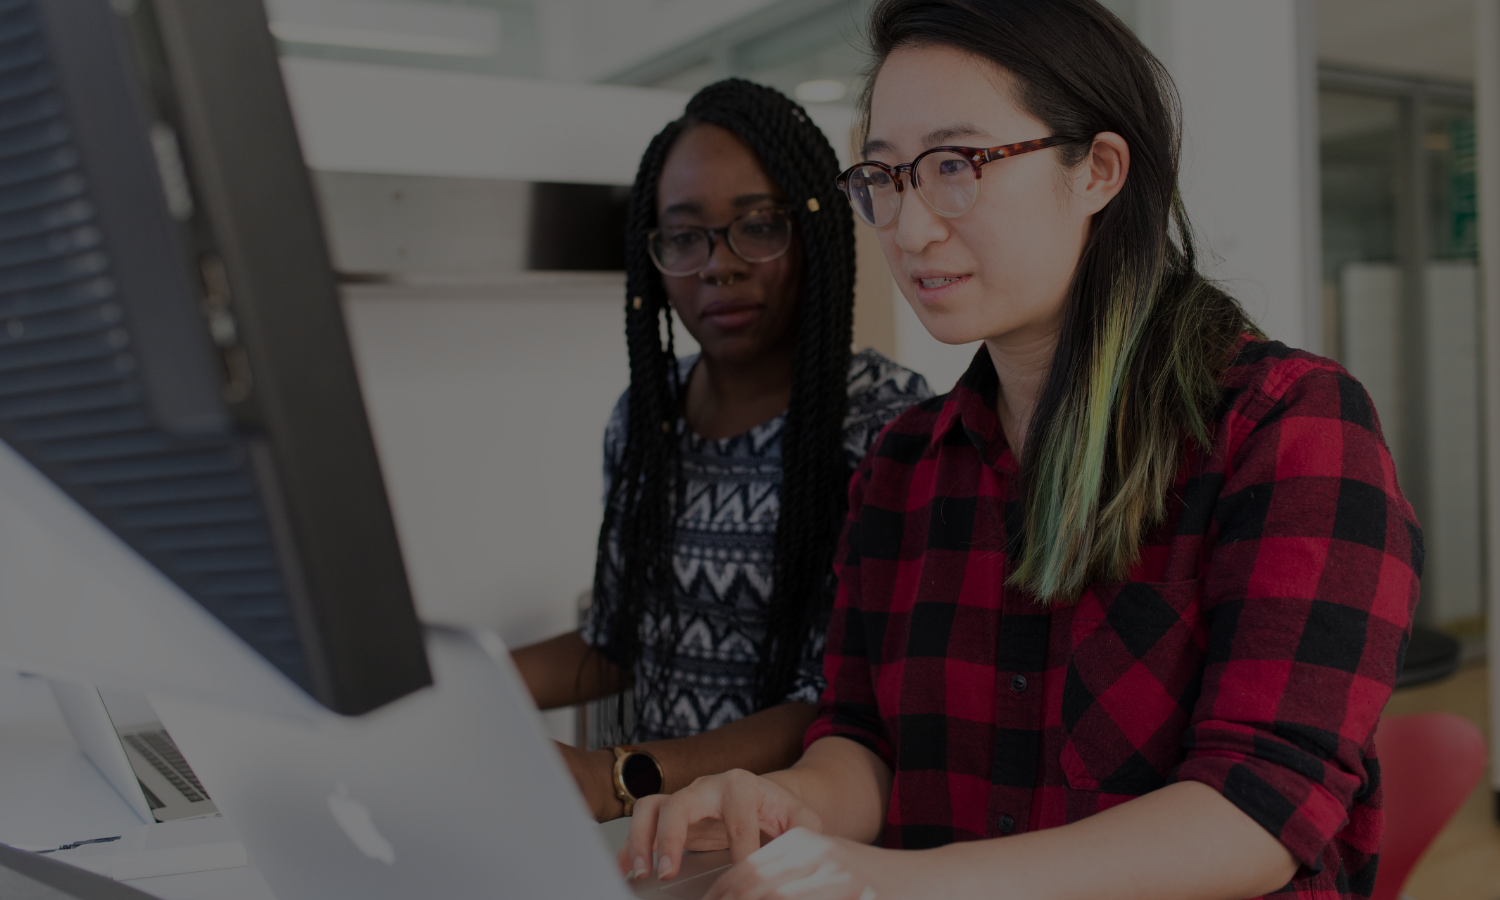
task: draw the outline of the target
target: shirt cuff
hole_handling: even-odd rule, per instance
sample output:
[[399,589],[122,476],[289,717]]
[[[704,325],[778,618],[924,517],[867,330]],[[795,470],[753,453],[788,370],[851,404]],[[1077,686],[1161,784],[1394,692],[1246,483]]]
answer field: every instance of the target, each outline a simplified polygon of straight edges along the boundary
[[622,655],[615,651],[609,643],[601,639],[602,635],[597,632],[593,625],[592,621],[587,621],[579,629],[580,637],[589,647],[611,663],[619,667],[624,667],[624,661]]
[[1322,853],[1348,820],[1348,810],[1327,788],[1313,780],[1284,766],[1258,758],[1232,753],[1199,753],[1191,756],[1178,767],[1169,781],[1198,781],[1214,789],[1269,832],[1297,859],[1305,872],[1314,874],[1322,870]]
[[867,729],[842,721],[843,718],[835,713],[826,713],[815,720],[804,735],[803,752],[816,741],[826,737],[836,736],[848,739],[864,746],[878,756],[894,771],[895,765],[893,750],[888,740],[884,736],[873,733]]

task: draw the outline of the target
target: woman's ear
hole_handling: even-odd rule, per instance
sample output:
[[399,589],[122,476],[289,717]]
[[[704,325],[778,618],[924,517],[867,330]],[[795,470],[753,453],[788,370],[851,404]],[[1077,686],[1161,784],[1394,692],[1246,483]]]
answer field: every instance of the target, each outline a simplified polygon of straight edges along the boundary
[[1121,191],[1128,175],[1130,160],[1129,147],[1124,138],[1114,132],[1103,132],[1094,136],[1088,157],[1080,167],[1081,188],[1077,193],[1084,205],[1083,210],[1086,215],[1092,215],[1100,210]]

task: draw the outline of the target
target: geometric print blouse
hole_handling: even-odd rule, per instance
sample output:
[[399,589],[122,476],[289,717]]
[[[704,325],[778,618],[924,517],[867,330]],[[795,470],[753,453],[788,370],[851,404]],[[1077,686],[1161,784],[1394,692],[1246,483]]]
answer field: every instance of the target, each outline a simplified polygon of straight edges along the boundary
[[[650,638],[658,626],[649,616],[639,624],[643,644],[634,682],[637,687],[633,742],[690,736],[741,718],[752,711],[757,650],[767,630],[767,604],[772,588],[772,559],[781,480],[783,414],[739,435],[711,441],[696,434],[679,418],[685,503],[677,518],[674,555],[675,603],[683,628],[667,693],[647,700],[641,687],[652,682],[657,662]],[[852,356],[849,380],[849,404],[844,425],[845,463],[852,473],[883,427],[909,406],[933,396],[923,377],[868,349]],[[815,704],[824,686],[822,666],[823,633],[806,645],[800,673],[785,700]],[[628,393],[618,400],[604,434],[605,490],[623,451]],[[613,657],[601,631],[613,599],[606,585],[595,597],[580,626],[581,637],[608,658]],[[697,359],[696,355],[678,360],[683,384]]]

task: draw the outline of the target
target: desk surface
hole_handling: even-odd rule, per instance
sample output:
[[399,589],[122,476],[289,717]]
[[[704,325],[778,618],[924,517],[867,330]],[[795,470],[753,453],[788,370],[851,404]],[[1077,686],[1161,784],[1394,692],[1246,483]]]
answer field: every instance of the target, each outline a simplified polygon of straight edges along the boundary
[[[81,840],[120,834],[123,829],[141,825],[141,820],[78,749],[43,679],[0,670],[0,843],[23,847],[53,847]],[[277,900],[253,865],[241,867],[129,880],[124,883],[165,900]],[[630,828],[628,818],[601,826],[611,850],[622,846]]]
[[[51,846],[121,833],[124,828],[143,823],[80,752],[63,721],[43,680],[0,670],[0,842],[24,847]],[[273,894],[253,866],[131,880],[125,883],[166,900],[276,900]]]

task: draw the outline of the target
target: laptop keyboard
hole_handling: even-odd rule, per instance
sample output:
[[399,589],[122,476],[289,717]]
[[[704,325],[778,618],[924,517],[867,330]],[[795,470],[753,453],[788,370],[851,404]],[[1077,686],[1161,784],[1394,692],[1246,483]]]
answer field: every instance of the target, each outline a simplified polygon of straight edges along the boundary
[[125,735],[122,739],[146,760],[149,764],[190,802],[198,802],[208,799],[208,795],[165,729]]

